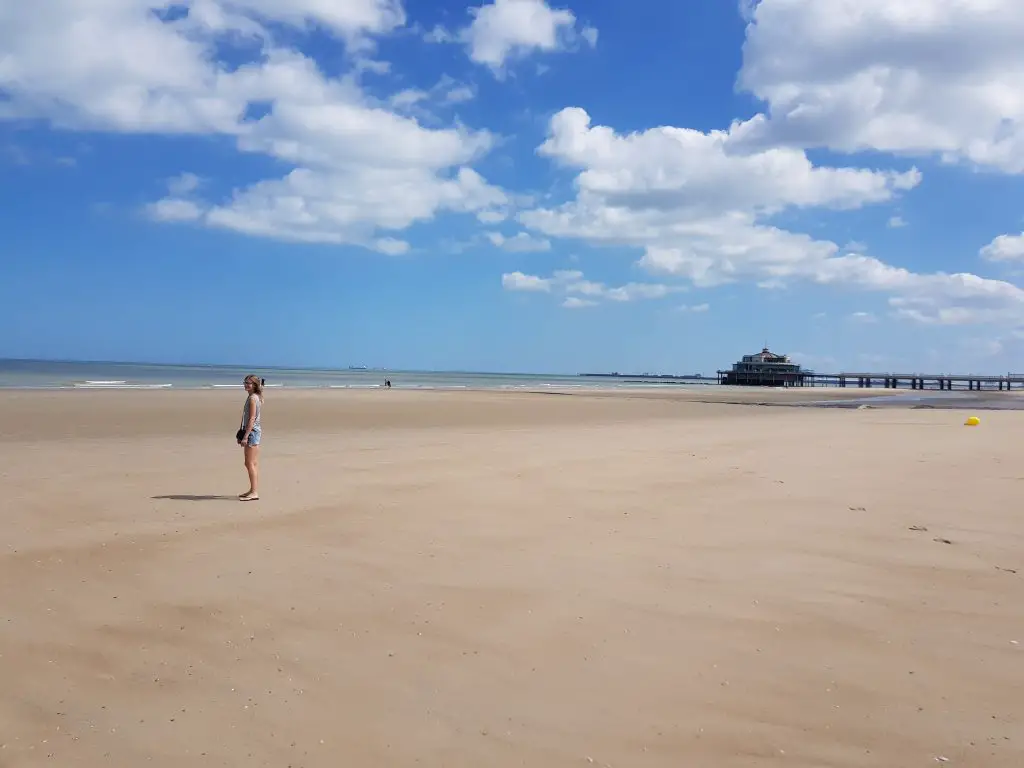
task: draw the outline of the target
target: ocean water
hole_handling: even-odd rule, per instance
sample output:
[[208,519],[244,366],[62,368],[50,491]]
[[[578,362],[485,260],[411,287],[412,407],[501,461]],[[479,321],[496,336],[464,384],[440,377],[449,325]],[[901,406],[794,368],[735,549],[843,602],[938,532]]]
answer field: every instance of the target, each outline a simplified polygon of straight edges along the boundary
[[627,387],[669,387],[688,386],[679,383],[621,378],[463,372],[438,372],[383,370],[336,370],[324,369],[246,368],[230,366],[168,365],[104,362],[68,362],[0,360],[0,389],[188,389],[241,388],[241,382],[247,374],[253,373],[265,378],[267,387],[363,389],[380,388],[388,378],[395,389],[557,389],[588,388],[611,389]]

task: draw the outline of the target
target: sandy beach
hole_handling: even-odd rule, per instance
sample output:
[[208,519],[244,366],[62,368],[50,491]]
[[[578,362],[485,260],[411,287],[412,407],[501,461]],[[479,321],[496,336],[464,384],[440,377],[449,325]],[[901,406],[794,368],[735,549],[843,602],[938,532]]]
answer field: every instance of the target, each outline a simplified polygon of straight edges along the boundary
[[[241,392],[0,392],[0,682],[0,766],[285,766],[702,768],[1019,767],[1024,764],[1024,474],[1020,457],[1024,412],[986,412],[978,428],[963,427],[965,411],[947,410],[770,408],[709,402],[722,393],[302,392],[270,391],[265,408],[260,502],[238,503],[246,479],[234,437]],[[750,399],[795,397],[758,391]]]

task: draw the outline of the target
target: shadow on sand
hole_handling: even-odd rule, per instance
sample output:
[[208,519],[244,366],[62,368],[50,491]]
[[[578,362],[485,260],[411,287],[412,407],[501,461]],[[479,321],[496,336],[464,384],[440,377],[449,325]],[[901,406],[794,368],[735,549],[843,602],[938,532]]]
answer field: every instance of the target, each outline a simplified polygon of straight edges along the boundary
[[183,494],[171,494],[169,495],[161,495],[150,497],[155,500],[195,501],[229,500],[238,501],[238,496],[222,495],[205,495]]

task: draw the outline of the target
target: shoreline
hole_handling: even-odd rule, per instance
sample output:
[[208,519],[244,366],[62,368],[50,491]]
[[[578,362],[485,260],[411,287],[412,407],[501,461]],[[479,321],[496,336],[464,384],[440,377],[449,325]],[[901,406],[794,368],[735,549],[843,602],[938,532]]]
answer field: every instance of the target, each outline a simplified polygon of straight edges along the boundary
[[[320,397],[328,400],[362,396],[396,398],[439,395],[449,397],[463,395],[503,397],[527,396],[538,397],[548,396],[585,398],[640,399],[742,406],[851,409],[864,407],[877,408],[959,410],[1024,410],[1024,392],[1007,391],[945,391],[826,387],[784,388],[655,385],[603,387],[597,386],[534,386],[528,385],[503,387],[443,386],[395,386],[389,389],[379,385],[331,386],[299,386],[267,385],[267,398]],[[176,396],[202,395],[239,396],[243,390],[241,385],[175,386],[168,385],[126,385],[67,387],[0,387],[0,398],[62,396],[74,393],[83,396],[105,395]]]
[[[365,391],[382,390],[386,379],[391,380],[393,390],[408,391],[582,393],[646,393],[704,397],[717,402],[723,400],[723,393],[734,392],[736,402],[759,401],[770,405],[780,397],[791,403],[795,398],[814,406],[816,400],[835,400],[837,392],[845,393],[847,400],[858,401],[868,397],[928,397],[931,405],[944,406],[943,396],[951,396],[973,402],[982,394],[981,402],[992,402],[984,392],[958,388],[954,391],[841,387],[836,385],[781,388],[725,386],[713,379],[689,380],[664,378],[636,379],[626,376],[598,376],[543,374],[406,371],[355,368],[330,370],[255,367],[267,380],[267,391],[297,390],[324,391]],[[241,378],[251,370],[228,366],[192,366],[121,363],[53,362],[0,360],[0,392],[23,391],[114,390],[239,391]]]

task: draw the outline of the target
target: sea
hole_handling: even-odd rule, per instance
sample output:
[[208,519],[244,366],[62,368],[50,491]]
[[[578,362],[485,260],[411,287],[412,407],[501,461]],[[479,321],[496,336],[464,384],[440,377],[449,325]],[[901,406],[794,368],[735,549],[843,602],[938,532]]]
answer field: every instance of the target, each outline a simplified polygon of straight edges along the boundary
[[395,389],[456,390],[461,389],[518,390],[557,389],[605,389],[649,387],[705,386],[698,383],[688,384],[671,380],[632,379],[627,377],[460,372],[381,370],[356,368],[332,369],[271,368],[205,365],[175,365],[108,362],[85,362],[0,360],[0,389],[34,389],[55,390],[78,389],[198,389],[241,388],[241,381],[250,373],[262,376],[268,388],[339,389],[381,389],[387,379]]
[[[633,377],[626,375],[556,375],[517,373],[414,371],[356,368],[336,369],[150,364],[114,362],[41,361],[0,359],[0,390],[166,390],[241,389],[244,377],[251,373],[264,377],[266,388],[359,390],[383,388],[387,379],[395,389],[418,390],[494,390],[551,391],[637,389],[686,389],[701,390],[712,384],[717,389],[735,389],[731,387],[720,387],[715,379]],[[918,392],[889,396],[877,396],[866,400],[858,398],[821,400],[815,397],[815,388],[807,388],[805,397],[784,401],[746,402],[753,405],[788,407],[859,408],[925,408],[954,409],[968,407],[984,410],[1023,410],[1024,402],[1020,392]]]

